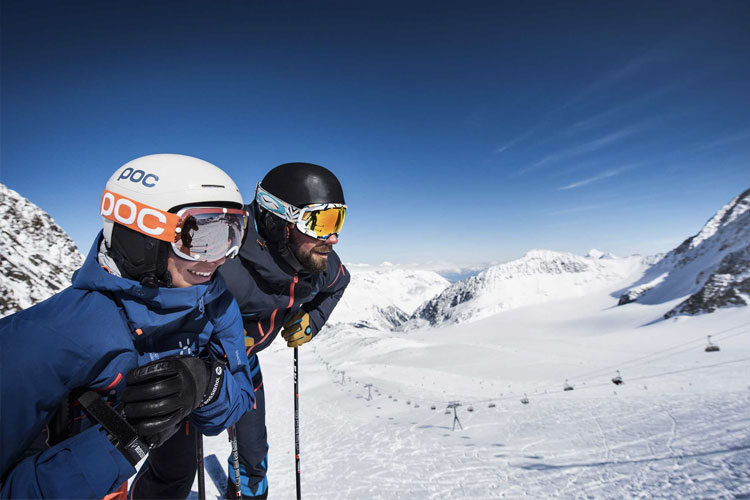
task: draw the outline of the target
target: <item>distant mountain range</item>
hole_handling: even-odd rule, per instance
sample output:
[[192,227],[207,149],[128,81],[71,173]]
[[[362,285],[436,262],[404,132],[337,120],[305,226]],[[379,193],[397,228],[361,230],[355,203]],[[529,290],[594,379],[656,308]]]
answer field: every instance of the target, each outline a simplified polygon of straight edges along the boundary
[[348,323],[358,327],[392,330],[406,322],[423,302],[434,296],[449,286],[450,282],[435,272],[419,270],[407,270],[387,267],[369,270],[369,266],[350,266],[351,281],[344,295],[329,319],[329,324]]
[[491,267],[475,276],[453,284],[425,303],[416,311],[404,328],[408,329],[427,325],[453,324],[477,320],[505,310],[552,300],[580,296],[598,289],[606,290],[645,266],[641,257],[616,258],[609,254],[593,250],[586,256],[543,250],[532,250],[519,259]]
[[[359,328],[402,330],[475,321],[514,308],[598,292],[614,295],[621,307],[634,302],[650,305],[660,304],[683,298],[664,317],[709,313],[723,307],[742,306],[750,304],[750,188],[717,212],[698,233],[664,255],[644,257],[634,256],[621,258],[593,249],[585,256],[546,250],[532,250],[519,259],[490,267],[472,276],[452,283],[435,272],[391,267],[348,266],[353,280],[329,321],[330,325],[349,324]],[[0,316],[31,306],[69,285],[72,274],[84,261],[73,242],[47,214],[17,193],[0,184],[0,230],[3,236],[0,247]]]
[[[695,236],[689,238],[675,249],[663,255],[618,257],[606,252],[592,250],[585,256],[546,250],[531,250],[520,259],[490,267],[475,275],[448,285],[439,282],[437,274],[424,271],[419,274],[376,272],[353,270],[353,281],[341,302],[348,312],[334,318],[367,318],[363,321],[348,321],[359,326],[402,330],[475,321],[506,310],[547,301],[575,297],[598,291],[614,295],[620,306],[635,302],[652,305],[684,298],[679,304],[667,312],[664,317],[709,313],[721,307],[742,306],[750,304],[750,188],[718,211]],[[412,313],[399,306],[401,296],[410,295],[412,304],[419,299],[423,301]],[[420,283],[425,279],[430,285]]]

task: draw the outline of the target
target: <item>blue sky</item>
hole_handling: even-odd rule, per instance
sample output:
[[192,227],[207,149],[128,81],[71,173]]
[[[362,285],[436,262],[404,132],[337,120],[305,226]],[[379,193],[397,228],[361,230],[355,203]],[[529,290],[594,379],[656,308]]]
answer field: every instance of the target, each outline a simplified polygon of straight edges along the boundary
[[28,2],[2,1],[2,76],[0,181],[48,211],[86,253],[99,227],[98,204],[106,179],[118,166],[140,155],[163,152],[191,154],[225,168],[249,199],[256,182],[275,164],[302,160],[327,166],[341,178],[350,211],[337,249],[346,262],[411,264],[443,261],[466,265],[510,260],[535,247],[582,253],[594,247],[620,254],[666,252],[697,231],[714,212],[750,185],[750,2],[697,2],[488,2],[290,1]]

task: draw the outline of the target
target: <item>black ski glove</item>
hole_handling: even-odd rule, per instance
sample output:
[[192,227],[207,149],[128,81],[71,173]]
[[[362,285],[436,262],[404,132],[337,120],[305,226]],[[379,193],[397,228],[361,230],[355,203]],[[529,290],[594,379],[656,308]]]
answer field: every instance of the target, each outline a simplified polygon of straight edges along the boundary
[[124,410],[126,421],[153,447],[158,447],[176,432],[180,424],[194,409],[211,403],[218,398],[224,375],[224,364],[216,360],[207,361],[191,356],[169,356],[136,368],[126,375],[126,387],[123,392]]

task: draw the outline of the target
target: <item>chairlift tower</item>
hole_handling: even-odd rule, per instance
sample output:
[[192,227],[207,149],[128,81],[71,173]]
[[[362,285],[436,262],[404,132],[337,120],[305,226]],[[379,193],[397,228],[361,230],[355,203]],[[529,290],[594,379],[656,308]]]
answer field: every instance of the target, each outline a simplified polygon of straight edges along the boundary
[[464,429],[463,428],[457,416],[457,407],[462,406],[460,402],[458,401],[451,401],[446,408],[451,409],[452,407],[454,416],[452,430],[455,431],[455,426],[457,422],[462,431]]
[[367,400],[372,400],[371,391],[372,384],[366,384],[365,387],[366,388],[368,389],[368,393]]

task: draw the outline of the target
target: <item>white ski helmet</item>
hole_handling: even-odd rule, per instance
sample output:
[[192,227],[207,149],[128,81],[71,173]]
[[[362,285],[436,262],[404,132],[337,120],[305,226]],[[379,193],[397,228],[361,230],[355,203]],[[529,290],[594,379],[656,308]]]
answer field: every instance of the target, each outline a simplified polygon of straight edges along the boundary
[[209,162],[190,156],[175,154],[155,154],[134,159],[117,169],[107,182],[100,206],[103,224],[103,236],[107,247],[115,261],[129,277],[151,286],[169,286],[165,281],[166,259],[169,254],[169,244],[162,235],[165,216],[187,206],[210,206],[243,209],[243,201],[239,190],[233,180],[222,170]]

